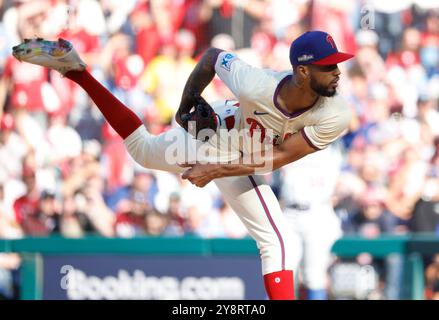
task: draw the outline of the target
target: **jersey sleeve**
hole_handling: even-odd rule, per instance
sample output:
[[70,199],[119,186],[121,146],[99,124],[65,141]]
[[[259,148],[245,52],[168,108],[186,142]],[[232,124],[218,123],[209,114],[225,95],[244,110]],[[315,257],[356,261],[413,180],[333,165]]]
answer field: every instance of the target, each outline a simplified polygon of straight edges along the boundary
[[261,68],[254,67],[243,61],[234,53],[224,51],[219,54],[215,66],[215,70],[220,79],[221,79],[239,100],[251,93],[255,95],[258,85],[264,79],[264,73]]
[[326,148],[330,144],[339,138],[348,127],[352,117],[352,111],[346,103],[342,102],[340,98],[337,98],[338,102],[336,108],[327,112],[323,118],[316,124],[304,127],[301,132],[303,136],[310,146],[317,150],[321,150]]

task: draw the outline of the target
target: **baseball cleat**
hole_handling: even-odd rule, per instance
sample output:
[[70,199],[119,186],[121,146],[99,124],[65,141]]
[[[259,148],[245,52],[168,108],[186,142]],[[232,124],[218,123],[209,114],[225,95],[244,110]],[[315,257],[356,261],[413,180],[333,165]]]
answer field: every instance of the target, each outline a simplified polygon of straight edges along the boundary
[[75,70],[78,71],[82,71],[85,69],[86,65],[80,58],[73,46],[69,41],[62,39],[58,39],[58,41],[51,41],[40,38],[33,39],[24,39],[23,43],[13,47],[13,56],[20,61],[24,61],[30,63],[54,69],[64,75],[69,71]]

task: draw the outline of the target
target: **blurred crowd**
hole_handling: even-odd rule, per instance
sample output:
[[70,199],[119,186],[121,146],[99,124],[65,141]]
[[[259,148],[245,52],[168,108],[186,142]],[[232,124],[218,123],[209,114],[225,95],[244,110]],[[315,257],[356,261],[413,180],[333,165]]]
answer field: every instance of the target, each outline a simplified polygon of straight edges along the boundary
[[[11,47],[24,39],[36,36],[51,39],[61,37],[72,42],[95,77],[140,117],[151,133],[158,134],[175,125],[173,116],[178,107],[183,87],[199,56],[209,46],[235,51],[242,59],[253,65],[278,70],[290,69],[288,54],[290,42],[303,32],[310,29],[324,30],[332,35],[340,50],[355,53],[355,59],[340,65],[342,73],[340,92],[348,101],[355,115],[348,131],[339,143],[344,158],[333,201],[344,232],[374,237],[382,233],[439,232],[439,6],[436,1],[418,0],[383,1],[340,0],[68,0],[0,0],[0,239],[59,234],[66,237],[81,237],[87,234],[109,237],[132,237],[146,235],[221,237],[239,238],[247,236],[246,230],[212,183],[201,189],[173,174],[139,168],[128,155],[120,138],[105,121],[93,103],[77,85],[53,71],[15,60],[11,55]],[[207,101],[232,98],[232,94],[216,77],[203,94]],[[267,176],[275,192],[280,189],[286,168]],[[18,260],[10,259],[2,264],[12,267]]]

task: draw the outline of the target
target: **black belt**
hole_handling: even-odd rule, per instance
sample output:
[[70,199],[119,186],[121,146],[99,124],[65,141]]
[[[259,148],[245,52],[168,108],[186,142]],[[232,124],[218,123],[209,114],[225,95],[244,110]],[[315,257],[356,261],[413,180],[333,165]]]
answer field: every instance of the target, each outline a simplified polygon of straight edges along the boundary
[[310,205],[306,204],[293,203],[291,204],[286,205],[287,208],[301,211],[305,211],[310,209]]

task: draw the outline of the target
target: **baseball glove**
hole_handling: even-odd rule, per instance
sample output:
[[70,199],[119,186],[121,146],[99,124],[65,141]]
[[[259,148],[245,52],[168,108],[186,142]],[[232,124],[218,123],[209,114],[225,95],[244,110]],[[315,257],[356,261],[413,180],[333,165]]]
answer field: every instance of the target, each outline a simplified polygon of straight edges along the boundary
[[182,125],[184,129],[199,140],[205,142],[209,140],[216,132],[218,124],[217,119],[217,115],[212,108],[204,99],[200,99],[194,107],[194,111],[184,115],[181,117],[182,121]]

